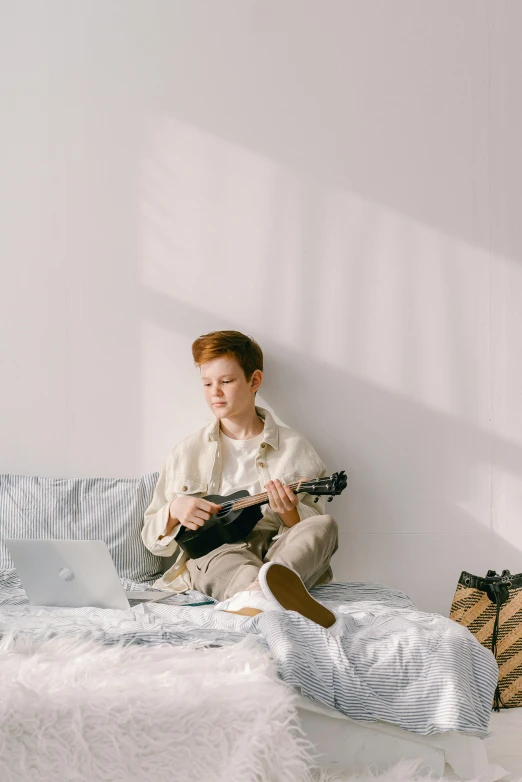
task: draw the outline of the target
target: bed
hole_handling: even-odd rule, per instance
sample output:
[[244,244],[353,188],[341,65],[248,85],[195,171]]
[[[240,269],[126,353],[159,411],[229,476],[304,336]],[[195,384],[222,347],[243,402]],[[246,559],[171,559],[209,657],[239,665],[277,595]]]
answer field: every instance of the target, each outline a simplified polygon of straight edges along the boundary
[[[319,764],[337,767],[385,769],[400,758],[419,759],[425,768],[440,774],[447,762],[463,780],[480,776],[487,782],[502,778],[504,771],[488,763],[484,747],[497,675],[496,659],[463,627],[442,616],[419,611],[405,594],[381,584],[335,583],[315,588],[313,595],[343,616],[344,630],[338,638],[293,612],[273,612],[247,617],[218,612],[208,605],[197,606],[205,597],[195,591],[173,596],[158,604],[138,604],[124,611],[91,608],[73,609],[30,606],[7,554],[0,546],[0,654],[13,665],[3,715],[13,723],[30,708],[33,726],[40,726],[40,714],[33,709],[35,686],[26,684],[35,669],[49,676],[48,697],[38,696],[44,714],[58,691],[81,723],[73,741],[84,742],[85,713],[77,708],[82,698],[97,713],[91,692],[108,692],[115,676],[98,681],[95,672],[105,670],[100,662],[87,665],[89,659],[116,649],[123,672],[106,708],[118,714],[118,698],[126,705],[135,685],[142,695],[135,708],[142,708],[150,693],[165,691],[165,676],[171,676],[169,700],[157,702],[139,736],[153,744],[133,763],[137,775],[139,763],[161,756],[152,726],[162,702],[167,724],[177,724],[175,694],[186,685],[176,673],[187,669],[186,680],[197,683],[181,703],[195,708],[185,714],[183,724],[192,724],[199,736],[202,716],[220,708],[235,691],[238,682],[243,682],[242,693],[272,692],[263,702],[263,721],[245,695],[229,704],[231,714],[236,703],[238,719],[233,732],[226,736],[216,735],[208,752],[198,754],[199,761],[208,760],[207,779],[221,779],[219,763],[211,763],[216,744],[229,747],[233,736],[233,762],[244,763],[244,746],[254,747],[253,737],[266,735],[265,746],[256,747],[255,762],[241,773],[242,779],[298,779],[315,755]],[[0,508],[1,538],[18,536],[102,539],[107,542],[125,589],[141,589],[155,580],[162,562],[138,545],[140,525],[158,474],[153,473],[137,479],[49,479],[0,475]],[[171,756],[185,759],[174,764],[183,780],[195,759],[187,750],[187,737],[179,729],[172,732],[166,768],[154,767],[155,779],[175,779]],[[46,770],[39,767],[44,743],[38,755],[27,743],[27,726],[15,736],[7,734],[11,747],[17,745],[16,759],[33,764],[34,778],[44,782]],[[80,676],[74,658],[83,659],[92,679],[77,686],[69,701],[64,671],[73,666],[74,683]],[[138,689],[137,655],[155,664],[150,688]],[[105,753],[99,763],[125,762],[124,753]],[[93,759],[94,746],[69,778],[82,779],[80,768]],[[120,744],[132,736],[132,721],[121,725]],[[195,659],[210,666],[199,678],[190,667]],[[216,726],[203,720],[210,741]],[[278,758],[278,775],[266,765]],[[43,743],[45,729],[33,729]],[[127,767],[120,778],[133,779]],[[271,726],[286,725],[285,730],[267,730]],[[117,763],[111,773],[118,780]],[[153,655],[161,655],[161,667]],[[117,721],[112,715],[112,732]]]

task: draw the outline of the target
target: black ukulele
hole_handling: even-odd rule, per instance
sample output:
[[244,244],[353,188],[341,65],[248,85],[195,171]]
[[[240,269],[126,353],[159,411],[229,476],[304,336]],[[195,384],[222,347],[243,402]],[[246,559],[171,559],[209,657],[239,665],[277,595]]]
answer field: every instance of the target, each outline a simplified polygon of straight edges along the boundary
[[[196,530],[190,530],[182,524],[180,531],[176,537],[176,541],[189,557],[195,559],[205,555],[216,548],[226,543],[233,543],[243,539],[250,533],[262,516],[260,506],[268,502],[267,492],[250,496],[246,490],[242,490],[228,496],[209,495],[202,498],[221,506],[221,510]],[[321,479],[303,479],[287,485],[297,494],[303,492],[316,496],[316,503],[320,495],[329,495],[328,502],[345,489],[347,484],[347,474],[343,471]]]

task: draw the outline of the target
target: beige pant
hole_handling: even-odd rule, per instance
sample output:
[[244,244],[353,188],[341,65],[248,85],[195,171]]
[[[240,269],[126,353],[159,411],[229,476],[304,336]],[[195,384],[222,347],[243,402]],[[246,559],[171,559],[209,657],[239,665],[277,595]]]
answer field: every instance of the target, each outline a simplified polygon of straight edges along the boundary
[[337,522],[329,515],[321,515],[303,520],[285,530],[277,540],[272,541],[278,530],[256,526],[244,541],[223,545],[202,557],[187,560],[187,566],[192,588],[219,600],[227,599],[238,592],[244,590],[254,582],[263,563],[269,561],[285,564],[297,571],[308,589],[321,583],[329,583],[333,577],[329,561],[338,547]]

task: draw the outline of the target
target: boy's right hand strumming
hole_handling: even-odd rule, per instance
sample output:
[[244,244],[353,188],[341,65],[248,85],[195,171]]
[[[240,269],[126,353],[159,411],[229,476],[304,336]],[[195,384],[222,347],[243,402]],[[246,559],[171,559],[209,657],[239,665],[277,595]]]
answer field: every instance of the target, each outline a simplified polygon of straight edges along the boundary
[[176,525],[179,523],[191,530],[196,530],[204,525],[204,523],[214,515],[219,512],[222,506],[200,498],[185,496],[178,496],[170,503],[169,512],[169,521],[166,534],[170,534]]

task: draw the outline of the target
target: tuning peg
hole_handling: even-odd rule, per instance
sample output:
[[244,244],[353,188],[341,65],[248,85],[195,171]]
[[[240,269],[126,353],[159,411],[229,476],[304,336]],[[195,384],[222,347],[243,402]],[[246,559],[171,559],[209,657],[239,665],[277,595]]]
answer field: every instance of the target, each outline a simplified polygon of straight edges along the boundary
[[332,496],[328,497],[328,498],[327,502],[331,502],[332,501],[334,497]]
[[319,496],[316,496],[314,500],[314,503],[317,503],[319,499]]

